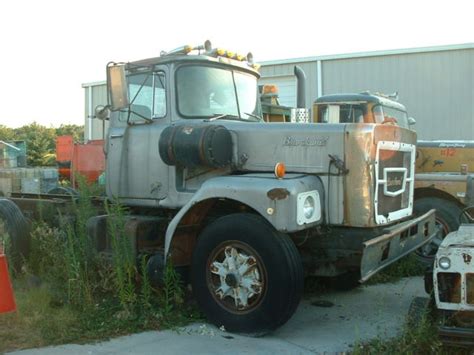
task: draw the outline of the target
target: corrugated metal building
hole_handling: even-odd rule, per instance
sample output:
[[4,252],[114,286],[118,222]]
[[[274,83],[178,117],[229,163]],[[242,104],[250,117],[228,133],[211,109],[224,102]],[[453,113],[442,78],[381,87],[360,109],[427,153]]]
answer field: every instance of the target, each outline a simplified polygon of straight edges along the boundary
[[[260,84],[272,83],[279,86],[280,103],[292,107],[296,106],[296,81],[292,71],[295,64],[301,66],[307,75],[307,101],[309,107],[318,96],[329,94],[369,91],[390,94],[398,91],[400,102],[406,105],[410,115],[417,119],[416,129],[420,139],[474,139],[474,43],[469,44],[347,54],[268,61],[262,63]],[[86,139],[100,139],[102,135],[102,122],[91,118],[95,106],[107,102],[104,82],[84,84],[86,100]]]
[[103,139],[103,132],[108,130],[108,121],[96,119],[94,112],[97,105],[107,105],[107,96],[106,81],[101,82],[95,82],[83,84],[82,86],[85,90],[85,116],[84,139],[86,141],[101,139]]

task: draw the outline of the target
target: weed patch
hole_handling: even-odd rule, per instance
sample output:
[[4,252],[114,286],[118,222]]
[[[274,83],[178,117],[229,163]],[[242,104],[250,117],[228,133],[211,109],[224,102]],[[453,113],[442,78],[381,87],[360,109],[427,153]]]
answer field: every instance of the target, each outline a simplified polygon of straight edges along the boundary
[[37,221],[33,226],[31,253],[21,272],[16,275],[14,283],[18,312],[0,316],[0,352],[26,348],[67,343],[80,343],[147,330],[166,328],[185,325],[191,320],[198,320],[202,318],[196,307],[188,297],[177,273],[169,262],[165,268],[163,287],[153,288],[146,273],[147,255],[136,256],[133,246],[125,232],[126,210],[118,204],[108,203],[104,207],[109,215],[107,227],[113,253],[99,253],[87,232],[87,220],[97,213],[91,201],[91,191],[82,183],[81,194],[73,204],[74,216],[62,216],[61,229]]
[[426,268],[423,264],[419,262],[415,255],[412,254],[394,263],[372,277],[368,280],[367,284],[375,284],[380,283],[395,282],[399,280],[404,277],[420,276],[424,275]]

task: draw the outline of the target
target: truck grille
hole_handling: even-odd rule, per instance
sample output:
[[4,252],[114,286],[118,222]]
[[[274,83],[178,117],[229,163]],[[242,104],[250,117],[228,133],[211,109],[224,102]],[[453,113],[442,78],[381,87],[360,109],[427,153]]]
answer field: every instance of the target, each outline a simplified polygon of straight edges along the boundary
[[473,305],[474,305],[474,274],[472,273],[466,275],[466,283],[467,303]]
[[443,273],[437,273],[438,289],[438,294],[440,302],[453,303],[461,303],[461,274],[457,273]]
[[[434,264],[434,293],[437,304],[440,309],[458,311],[471,311],[471,323],[474,327],[474,274],[471,260],[474,260],[474,251],[471,246],[468,247],[451,245],[446,249],[440,248]],[[442,258],[448,258],[450,261],[448,270],[442,270],[439,260]],[[467,226],[462,224],[460,230]],[[448,254],[445,250],[449,250]],[[463,321],[462,319],[457,321]]]
[[396,142],[380,141],[377,145],[377,152],[375,166],[375,198],[374,202],[375,206],[375,219],[378,224],[388,223],[412,215],[414,180],[414,168],[416,149],[414,145]]

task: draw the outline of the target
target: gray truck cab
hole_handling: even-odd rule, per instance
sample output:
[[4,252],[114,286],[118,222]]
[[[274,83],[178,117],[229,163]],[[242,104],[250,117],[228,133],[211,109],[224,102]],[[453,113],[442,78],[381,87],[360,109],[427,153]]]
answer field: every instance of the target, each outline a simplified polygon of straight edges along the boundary
[[[437,233],[433,211],[412,218],[416,133],[398,125],[383,125],[376,123],[315,124],[267,123],[262,120],[257,81],[259,75],[251,55],[242,56],[206,45],[195,47],[185,46],[151,59],[123,64],[111,63],[107,66],[111,119],[106,145],[108,198],[128,206],[130,213],[127,230],[138,255],[147,255],[149,275],[161,274],[165,261],[171,261],[174,266],[188,268],[194,294],[205,315],[217,325],[233,331],[262,332],[274,329],[286,322],[294,312],[302,295],[303,275],[338,276],[350,275],[356,282],[366,280],[381,269],[430,241]],[[95,219],[90,228],[97,239],[106,237],[106,215]]]
[[165,129],[176,124],[187,124],[194,125],[205,121],[210,125],[222,118],[249,123],[260,120],[260,107],[256,90],[258,75],[254,69],[246,64],[241,66],[229,65],[209,56],[188,56],[181,54],[169,54],[158,58],[127,64],[127,82],[130,100],[129,106],[112,113],[110,131],[107,138],[107,174],[108,178],[107,192],[109,197],[115,196],[128,205],[175,208],[183,205],[196,189],[196,185],[189,182],[189,177],[198,174],[203,181],[212,169],[200,167],[197,161],[192,163],[186,170],[177,170],[160,159],[159,148],[159,138]]

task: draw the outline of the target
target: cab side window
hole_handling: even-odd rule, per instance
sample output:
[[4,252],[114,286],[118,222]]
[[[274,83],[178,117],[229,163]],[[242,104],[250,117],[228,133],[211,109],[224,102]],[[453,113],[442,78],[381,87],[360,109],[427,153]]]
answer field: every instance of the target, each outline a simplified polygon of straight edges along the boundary
[[166,106],[166,87],[165,74],[162,72],[154,73],[153,78],[154,95],[153,96],[153,118],[162,118],[166,116],[167,109]]
[[158,118],[162,118],[166,116],[167,109],[166,104],[166,87],[165,74],[162,72],[156,72],[152,73],[142,73],[129,76],[129,96],[131,101],[130,110],[125,109],[120,112],[120,121],[137,122]]

